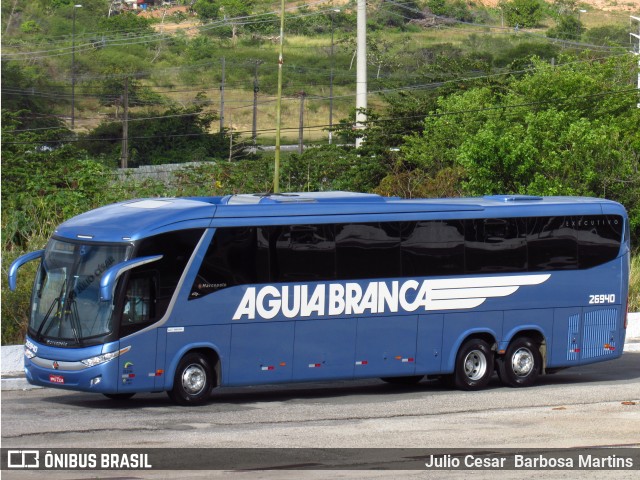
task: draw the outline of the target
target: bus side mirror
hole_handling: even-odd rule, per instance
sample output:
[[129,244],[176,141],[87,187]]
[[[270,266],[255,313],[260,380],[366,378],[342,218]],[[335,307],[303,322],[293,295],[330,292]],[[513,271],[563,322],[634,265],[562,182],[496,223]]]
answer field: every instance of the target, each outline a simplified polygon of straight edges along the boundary
[[39,250],[24,255],[15,260],[11,265],[9,269],[9,287],[11,291],[15,291],[17,286],[17,275],[18,271],[24,264],[34,260],[42,258],[44,254],[44,250]]
[[143,265],[157,261],[163,258],[163,255],[154,255],[156,256],[151,256],[132,259],[115,265],[104,272],[100,281],[100,300],[110,302],[113,297],[113,291],[118,278],[124,273],[129,270],[137,267]]

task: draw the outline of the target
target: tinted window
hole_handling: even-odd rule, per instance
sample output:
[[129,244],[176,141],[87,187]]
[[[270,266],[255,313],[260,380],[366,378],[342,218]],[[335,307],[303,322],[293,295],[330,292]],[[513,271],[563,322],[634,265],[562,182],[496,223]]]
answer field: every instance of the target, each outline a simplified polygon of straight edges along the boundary
[[153,275],[149,275],[148,272],[144,272],[140,275],[131,275],[128,281],[122,311],[120,331],[120,337],[124,337],[153,323],[159,318],[156,312],[157,300],[156,289],[157,276]]
[[503,218],[406,222],[365,223],[218,228],[208,249],[189,298],[196,298],[234,285],[274,282],[330,281],[336,278],[346,280],[377,278],[409,277],[577,269],[580,257],[580,268],[588,268],[612,260],[619,252],[623,221],[620,216],[587,216],[583,217],[555,217]]
[[335,243],[332,225],[294,225],[281,227],[275,245],[277,268],[272,274],[272,281],[290,282],[301,281],[314,281],[331,280],[335,278]]
[[465,227],[466,251],[465,253],[466,271],[472,273],[515,272],[527,270],[526,225],[526,220],[517,218],[499,219],[490,219],[467,220]]
[[206,253],[199,271],[191,290],[190,299],[199,297],[227,287],[243,284],[254,283],[267,280],[268,268],[268,241],[256,227],[240,227],[236,228],[218,228]]
[[398,222],[385,223],[343,224],[336,226],[337,276],[341,279],[376,278],[387,277],[401,277],[400,235]]
[[403,225],[402,246],[402,265],[403,275],[410,276],[455,275],[464,273],[464,221],[454,220],[409,222]]
[[[165,313],[187,264],[196,246],[202,235],[203,231],[198,229],[178,231],[159,235],[142,240],[136,252],[136,257],[163,255],[161,260],[133,269],[127,285],[125,302],[123,308],[123,315],[133,319],[132,315],[137,307],[137,319],[146,318],[150,323],[159,320]],[[141,306],[145,303],[150,304],[155,303],[154,309]],[[136,328],[144,326],[144,323],[138,322]],[[154,300],[149,300],[151,295],[155,296]]]
[[610,261],[617,257],[619,252],[622,233],[622,218],[618,216],[585,216],[579,219],[577,226],[578,252],[579,266],[581,269],[588,268]]
[[574,269],[578,268],[577,259],[576,217],[542,217],[528,219],[527,243],[529,259],[529,270],[534,271],[559,270]]

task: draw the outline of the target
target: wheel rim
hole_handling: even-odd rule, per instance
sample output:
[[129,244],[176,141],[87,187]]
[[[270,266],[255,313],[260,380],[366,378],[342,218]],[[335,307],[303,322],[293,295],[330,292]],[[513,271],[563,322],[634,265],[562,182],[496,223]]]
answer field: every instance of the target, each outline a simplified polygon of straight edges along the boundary
[[533,370],[535,365],[535,360],[532,352],[527,348],[523,347],[516,350],[513,355],[511,363],[514,374],[519,377],[525,377],[529,375]]
[[464,362],[464,366],[465,374],[469,380],[476,381],[482,378],[485,374],[487,370],[487,361],[486,357],[482,351],[478,350],[473,350],[466,355]]
[[184,371],[182,375],[182,385],[186,393],[190,395],[197,395],[204,389],[206,382],[206,373],[203,367],[197,364],[190,364]]

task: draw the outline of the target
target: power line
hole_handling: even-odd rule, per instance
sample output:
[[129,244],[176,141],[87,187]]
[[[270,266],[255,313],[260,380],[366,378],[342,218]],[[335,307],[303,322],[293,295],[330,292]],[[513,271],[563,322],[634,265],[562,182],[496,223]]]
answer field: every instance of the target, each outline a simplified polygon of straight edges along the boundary
[[[393,122],[415,118],[429,119],[473,113],[492,112],[503,112],[508,110],[540,105],[556,104],[560,105],[577,100],[592,99],[610,96],[632,94],[637,94],[637,88],[631,88],[584,95],[569,96],[533,102],[527,102],[470,109],[408,116],[390,117],[371,120],[367,123],[374,124]],[[2,141],[3,145],[21,145],[60,143],[64,144],[91,141],[105,141],[114,142],[121,141],[122,137],[112,138],[92,138],[12,142]],[[213,135],[218,133],[192,133],[186,134],[152,135],[146,136],[128,137],[132,139],[173,138]],[[319,124],[306,127],[309,131],[329,128],[329,124]],[[234,134],[251,134],[252,130],[234,130]],[[275,128],[257,130],[258,133],[273,133]],[[281,130],[292,131],[297,131],[298,127],[285,127]]]
[[[100,40],[75,46],[76,52],[79,52],[112,46],[127,46],[151,43],[170,38],[173,36],[162,32],[149,33],[145,28],[144,35],[129,35],[108,37],[104,34]],[[250,20],[261,17],[276,15],[276,12],[270,12],[214,21],[204,25],[185,28],[186,31],[197,29],[201,33],[219,28],[223,28],[232,25],[243,26],[274,22],[276,19],[262,20]],[[58,47],[52,49],[11,53],[3,53],[2,58],[10,60],[38,60],[71,54],[72,47]],[[302,18],[312,16],[324,15],[332,10],[327,9],[293,15],[293,18]],[[321,0],[305,5],[290,7],[286,10],[297,10],[309,6],[325,3],[331,0]]]
[[[495,78],[501,76],[522,74],[536,70],[536,66],[515,71],[511,70],[489,74],[460,77],[423,84],[403,85],[396,87],[370,91],[369,94],[383,94],[406,90],[434,89],[448,83]],[[54,98],[67,98],[69,94],[37,90],[33,88],[15,88],[10,86],[1,88],[3,92],[14,94],[21,94],[25,96],[39,96]],[[218,90],[217,86],[204,84],[195,88],[183,90],[174,90],[167,86],[161,87],[169,90],[157,92],[153,90],[154,86],[142,86],[158,94],[195,93],[210,90]],[[577,64],[605,60],[609,58],[617,58],[626,56],[627,52],[595,58],[591,58],[556,64],[556,68],[565,68]],[[106,99],[120,97],[119,92],[107,93],[99,87],[83,87],[83,90],[92,89],[102,90],[100,94],[78,94],[88,97],[104,98]],[[243,91],[252,88],[251,83],[248,81],[244,83],[225,83],[229,88]],[[303,88],[308,89],[313,86],[328,86],[327,83],[306,83],[290,84],[290,89]],[[351,98],[353,94],[338,96],[333,98]],[[325,96],[309,96],[316,99],[329,98]],[[57,86],[63,89],[69,88],[69,86],[61,84]],[[242,64],[251,65],[246,62]],[[424,77],[422,74],[417,76]]]
[[[509,71],[492,74],[458,78],[425,84],[406,85],[398,87],[382,89],[369,92],[370,95],[382,95],[395,93],[405,91],[413,91],[434,89],[439,88],[447,84],[471,81],[483,80],[508,75],[516,75],[528,73],[536,70],[536,67],[515,71]],[[595,61],[592,59],[585,59],[556,65],[556,69],[565,68],[577,64],[585,63]],[[226,103],[240,103],[241,105],[237,107],[231,107],[236,110],[248,108],[253,105],[244,101],[236,101],[230,100]],[[268,104],[272,104],[275,100],[271,97],[261,94],[261,98],[271,98],[268,100],[261,101],[257,104],[264,106]],[[334,100],[347,99],[352,99],[355,94],[333,96]],[[308,95],[309,100],[328,100],[327,96]],[[162,118],[168,116],[154,116],[150,117],[141,117],[131,120],[134,121]],[[77,117],[83,120],[104,120],[104,116],[98,117]],[[298,96],[286,96],[285,100],[297,101]],[[24,96],[33,96],[33,90],[24,90]],[[155,105],[152,102],[146,103],[141,102],[137,105]],[[188,114],[175,114],[178,116],[188,116],[194,114],[189,112]],[[90,98],[96,97],[101,98],[106,98],[100,96],[90,95],[86,96]],[[614,58],[618,56],[626,56],[626,54],[618,54],[620,55],[604,58]],[[68,98],[68,95],[59,95],[58,98]],[[214,90],[217,87],[207,87],[206,89]],[[157,104],[160,105],[166,104],[171,106],[170,102]],[[56,115],[49,115],[53,118],[61,118]],[[302,88],[308,88],[309,84],[304,84]],[[48,127],[51,129],[56,129],[59,127]],[[23,129],[24,133],[31,129]],[[197,89],[198,93],[204,89]],[[192,104],[196,104],[199,102],[193,101]],[[13,91],[9,93],[17,93]],[[108,99],[113,97],[105,97]]]
[[[612,47],[585,43],[549,37],[532,32],[519,29],[518,34],[534,37],[580,48],[593,48],[607,50],[611,50],[617,47]],[[510,33],[514,31],[512,27],[506,27],[481,24],[474,22],[468,22],[448,17],[433,15],[433,17],[441,20],[445,20],[449,22],[453,22],[460,25],[466,25],[475,27],[488,28],[500,30]],[[422,14],[423,12],[407,5],[391,0],[386,0],[386,3],[398,6],[412,12]],[[413,17],[407,17],[387,9],[387,12],[401,17],[406,19],[413,20]]]

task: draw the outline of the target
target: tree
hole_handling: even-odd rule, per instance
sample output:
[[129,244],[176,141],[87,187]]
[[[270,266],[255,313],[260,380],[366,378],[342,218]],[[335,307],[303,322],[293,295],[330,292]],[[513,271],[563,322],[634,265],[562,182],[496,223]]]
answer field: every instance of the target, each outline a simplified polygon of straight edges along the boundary
[[401,150],[405,177],[408,172],[423,174],[433,182],[447,169],[454,175],[462,169],[457,178],[459,190],[468,195],[483,195],[497,193],[512,193],[542,195],[583,195],[609,198],[623,203],[629,212],[634,239],[640,235],[640,133],[637,127],[640,122],[640,109],[635,108],[636,98],[631,75],[635,60],[629,57],[613,57],[603,61],[575,62],[575,57],[559,58],[559,67],[540,60],[533,60],[534,71],[511,79],[499,88],[475,88],[441,97],[435,110],[426,117],[423,133],[408,136]]
[[557,16],[561,16],[570,15],[576,13],[578,9],[578,0],[553,0],[553,10]]
[[146,33],[153,33],[153,28],[151,24],[151,20],[147,18],[139,16],[131,12],[125,12],[120,14],[109,17],[104,17],[100,19],[100,27],[106,31],[116,33],[122,35],[134,34],[137,35],[142,35]]
[[472,21],[473,17],[466,1],[460,0],[427,0],[426,4],[433,14],[452,18],[463,21]]
[[193,9],[200,18],[204,21],[217,19],[219,12],[219,7],[217,3],[213,0],[197,0],[193,5]]
[[540,0],[502,0],[499,4],[504,13],[504,18],[508,25],[515,27],[517,26],[522,28],[533,27],[537,26],[543,17],[544,13],[543,4]]
[[238,28],[241,23],[239,20],[241,17],[245,17],[251,14],[254,3],[254,0],[219,0],[218,3],[220,7],[219,16],[227,19],[231,19],[232,29],[232,38],[234,41],[237,37]]
[[[129,166],[133,167],[144,165],[193,162],[228,157],[229,141],[226,132],[213,134],[208,133],[210,124],[218,118],[215,114],[202,112],[202,101],[200,97],[200,104],[187,108],[171,107],[160,113],[154,111],[129,115],[129,144],[131,155]],[[105,122],[81,138],[80,146],[94,156],[105,155],[111,159],[120,155],[122,128],[121,122]]]
[[578,41],[585,30],[584,24],[575,16],[571,14],[567,15],[561,15],[558,20],[557,26],[549,29],[547,32],[547,37],[562,39]]
[[386,27],[394,27],[404,29],[409,22],[414,19],[424,18],[419,3],[413,0],[405,1],[399,4],[393,1],[389,2],[382,0],[373,12],[372,19],[378,23]]
[[627,27],[610,25],[603,25],[605,26],[596,27],[588,29],[584,34],[584,41],[598,45],[607,45],[627,47],[629,46],[630,35]]
[[251,14],[255,2],[252,0],[197,0],[193,6],[194,10],[202,20],[224,19],[230,21],[232,30],[232,38],[236,40],[238,29],[241,23],[239,19],[247,16]]
[[21,63],[2,60],[1,77],[2,91],[1,100],[3,112],[12,112],[20,122],[19,127],[23,129],[61,126],[62,122],[53,115],[57,107],[68,105],[65,100],[60,101],[53,94],[50,99],[34,94],[39,90],[62,93],[61,88],[53,85],[49,78],[47,78],[43,71],[33,66],[26,66]]

